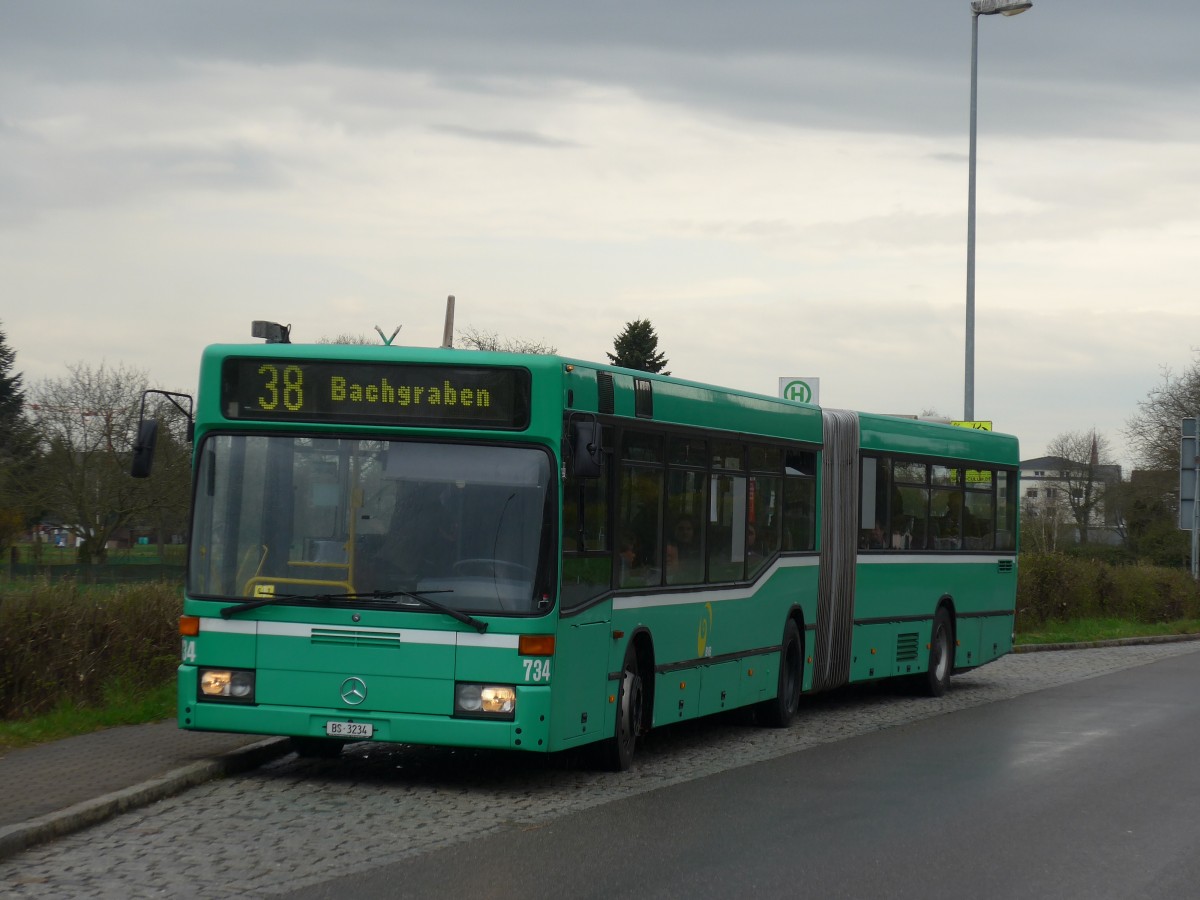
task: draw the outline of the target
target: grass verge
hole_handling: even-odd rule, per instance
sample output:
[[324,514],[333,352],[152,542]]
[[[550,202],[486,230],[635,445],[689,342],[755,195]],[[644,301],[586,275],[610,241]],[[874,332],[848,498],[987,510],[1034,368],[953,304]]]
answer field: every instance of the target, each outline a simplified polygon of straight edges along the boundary
[[80,706],[64,701],[48,712],[25,719],[13,721],[0,721],[0,754],[19,748],[89,733],[114,726],[140,724],[173,718],[176,710],[176,682],[172,679],[150,689],[118,681],[105,685],[100,702],[94,705]]
[[1016,633],[1016,645],[1089,642],[1141,637],[1168,636],[1186,634],[1200,634],[1200,619],[1183,619],[1170,622],[1146,623],[1110,618],[1088,618],[1062,622],[1046,622],[1033,631]]

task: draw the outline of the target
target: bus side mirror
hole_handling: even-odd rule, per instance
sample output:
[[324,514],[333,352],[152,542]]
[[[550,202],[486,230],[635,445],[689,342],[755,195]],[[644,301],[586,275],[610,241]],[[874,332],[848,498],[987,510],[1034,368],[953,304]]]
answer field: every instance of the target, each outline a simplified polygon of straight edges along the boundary
[[[158,422],[152,411],[150,419],[146,415],[146,400],[149,395],[154,394],[163,396],[182,413],[187,415],[186,440],[190,445],[194,438],[193,398],[189,395],[156,389],[148,389],[143,392],[142,396],[137,437],[133,449],[133,456],[131,466],[131,476],[135,478],[148,478],[151,473],[157,438]],[[186,400],[187,408],[182,404],[179,400]]]
[[137,439],[134,445],[131,472],[133,478],[145,478],[150,477],[156,444],[158,423],[155,418],[141,420],[139,424]]
[[573,475],[582,478],[596,478],[601,476],[604,470],[605,454],[602,444],[602,435],[600,422],[594,421],[575,421],[572,446]]

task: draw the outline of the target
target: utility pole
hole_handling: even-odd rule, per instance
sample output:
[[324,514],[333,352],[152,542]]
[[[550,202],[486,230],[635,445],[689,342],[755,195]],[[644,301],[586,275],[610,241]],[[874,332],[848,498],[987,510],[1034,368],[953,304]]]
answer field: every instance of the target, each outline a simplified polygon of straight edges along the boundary
[[447,348],[453,348],[455,299],[454,295],[448,295],[447,300],[444,329],[442,347]]

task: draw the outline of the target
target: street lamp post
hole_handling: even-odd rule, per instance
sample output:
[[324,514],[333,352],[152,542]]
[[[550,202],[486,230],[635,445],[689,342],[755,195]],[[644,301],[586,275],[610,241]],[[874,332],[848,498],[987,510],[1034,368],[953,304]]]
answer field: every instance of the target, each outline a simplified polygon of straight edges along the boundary
[[1013,16],[1028,10],[1032,5],[1031,0],[1007,2],[1003,0],[971,0],[972,33],[970,92],[969,166],[967,246],[966,317],[964,417],[966,421],[974,421],[975,290],[975,228],[976,206],[977,81],[978,55],[978,20],[980,15],[996,15]]

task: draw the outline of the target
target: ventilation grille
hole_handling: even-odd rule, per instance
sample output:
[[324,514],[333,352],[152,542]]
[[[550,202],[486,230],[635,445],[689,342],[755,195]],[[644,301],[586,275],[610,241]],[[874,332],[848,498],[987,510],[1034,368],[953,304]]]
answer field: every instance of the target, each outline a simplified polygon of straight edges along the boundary
[[1009,559],[998,560],[997,566],[998,572],[1002,574],[1007,574],[1013,572],[1015,564],[1013,560]]
[[915,661],[918,657],[918,636],[916,633],[900,634],[897,639],[896,654],[896,662],[900,662]]
[[386,647],[399,648],[401,644],[401,638],[399,634],[391,632],[360,630],[337,630],[313,628],[310,637],[312,644],[363,647]]
[[635,416],[645,418],[653,418],[653,402],[652,383],[649,379],[634,378],[635,402]]
[[603,414],[613,414],[615,410],[614,391],[614,384],[613,377],[610,373],[600,372],[597,376],[598,400],[598,413]]

